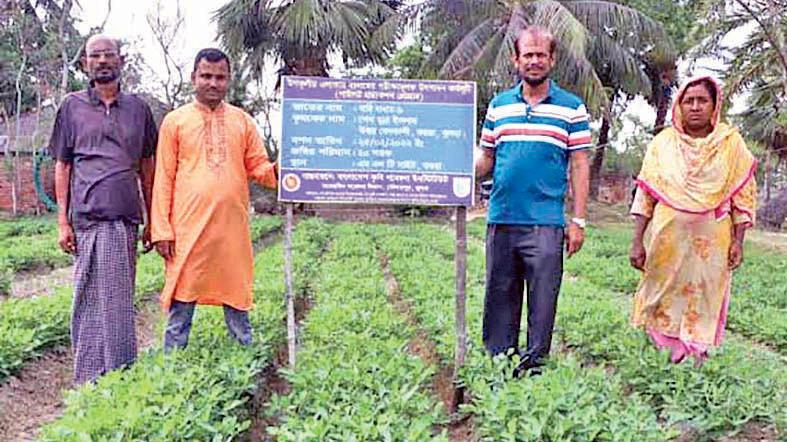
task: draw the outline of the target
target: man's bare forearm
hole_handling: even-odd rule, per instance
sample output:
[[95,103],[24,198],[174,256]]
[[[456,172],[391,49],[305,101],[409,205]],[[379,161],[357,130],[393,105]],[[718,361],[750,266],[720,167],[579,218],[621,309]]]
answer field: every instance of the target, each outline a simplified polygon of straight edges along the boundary
[[72,164],[57,160],[55,168],[55,191],[58,208],[58,223],[61,225],[69,224],[68,215],[68,210],[71,173]]
[[143,158],[140,163],[140,178],[145,207],[148,215],[148,224],[150,224],[152,201],[155,166],[155,157],[150,157],[148,158]]
[[573,195],[574,216],[581,218],[585,218],[587,213],[587,203],[589,192],[589,177],[590,173],[588,156],[586,151],[571,153],[571,176]]
[[495,162],[495,156],[493,151],[487,150],[482,150],[481,156],[476,160],[475,167],[475,172],[476,178],[483,178],[491,174],[494,168]]

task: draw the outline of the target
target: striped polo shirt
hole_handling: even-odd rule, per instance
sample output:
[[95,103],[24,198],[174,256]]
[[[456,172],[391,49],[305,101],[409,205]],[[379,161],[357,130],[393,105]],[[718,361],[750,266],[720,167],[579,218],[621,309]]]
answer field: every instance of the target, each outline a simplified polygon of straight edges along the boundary
[[480,146],[495,153],[495,163],[493,175],[493,185],[489,203],[488,224],[544,225],[564,226],[564,199],[567,188],[567,169],[570,152],[591,148],[591,134],[589,128],[589,117],[585,106],[581,99],[556,85],[554,81],[550,80],[547,98],[532,107],[522,97],[522,83],[511,89],[498,94],[489,105],[481,136]]

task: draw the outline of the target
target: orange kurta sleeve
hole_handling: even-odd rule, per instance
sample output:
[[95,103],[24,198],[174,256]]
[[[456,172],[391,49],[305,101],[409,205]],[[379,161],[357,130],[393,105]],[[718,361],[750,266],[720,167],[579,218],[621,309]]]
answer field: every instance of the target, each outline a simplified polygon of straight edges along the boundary
[[177,128],[175,122],[170,118],[165,118],[161,126],[159,134],[156,159],[156,167],[153,190],[152,207],[152,241],[171,241],[175,239],[171,218],[175,179],[177,171],[178,153],[178,147]]
[[246,132],[245,140],[246,144],[244,163],[248,176],[265,187],[273,189],[277,188],[277,182],[276,175],[274,170],[275,164],[271,162],[268,156],[262,140],[258,133],[256,125],[250,117],[247,117]]

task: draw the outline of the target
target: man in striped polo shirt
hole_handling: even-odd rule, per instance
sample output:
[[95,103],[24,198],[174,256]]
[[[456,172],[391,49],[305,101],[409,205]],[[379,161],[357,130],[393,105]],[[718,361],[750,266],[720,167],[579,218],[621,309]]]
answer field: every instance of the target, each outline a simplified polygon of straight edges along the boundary
[[[548,77],[555,64],[556,41],[549,31],[540,27],[529,27],[521,32],[516,41],[513,62],[523,80],[515,87],[496,96],[489,105],[480,143],[482,154],[476,163],[476,176],[481,177],[493,174],[493,185],[489,205],[486,250],[487,267],[483,335],[485,346],[493,355],[514,350],[521,358],[514,374],[517,378],[526,372],[536,374],[550,350],[555,315],[563,268],[563,245],[569,257],[581,249],[584,239],[585,216],[589,182],[588,150],[591,146],[588,114],[582,100],[558,86]],[[521,351],[518,343],[525,280],[527,284],[527,347]],[[566,227],[564,209],[569,163],[573,201],[573,216]]]

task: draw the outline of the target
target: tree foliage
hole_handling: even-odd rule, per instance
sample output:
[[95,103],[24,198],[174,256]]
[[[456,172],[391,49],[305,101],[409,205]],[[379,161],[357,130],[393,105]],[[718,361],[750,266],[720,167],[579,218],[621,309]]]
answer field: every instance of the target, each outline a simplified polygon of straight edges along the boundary
[[278,75],[305,75],[326,76],[329,69],[329,54],[338,54],[345,62],[354,64],[381,63],[393,52],[395,41],[401,31],[388,21],[395,13],[394,7],[400,7],[400,1],[318,0],[288,0],[280,2],[261,0],[231,0],[214,14],[222,44],[233,55],[244,54],[247,62],[257,76],[262,74],[264,62],[274,59],[279,66]]
[[[60,55],[63,44],[69,53],[77,52],[83,42],[83,37],[75,27],[75,20],[68,11],[63,12],[63,5],[51,0],[7,0],[0,3],[0,103],[9,115],[13,115],[20,111],[24,112],[37,104],[37,94],[41,94],[44,99],[54,94],[60,85],[62,64]],[[21,98],[21,109],[17,109],[16,78],[20,76]],[[71,74],[68,89],[80,88],[81,83]],[[58,23],[64,16],[65,20],[63,29],[64,39],[59,34]],[[72,64],[69,68],[73,74],[77,71],[78,66]]]

